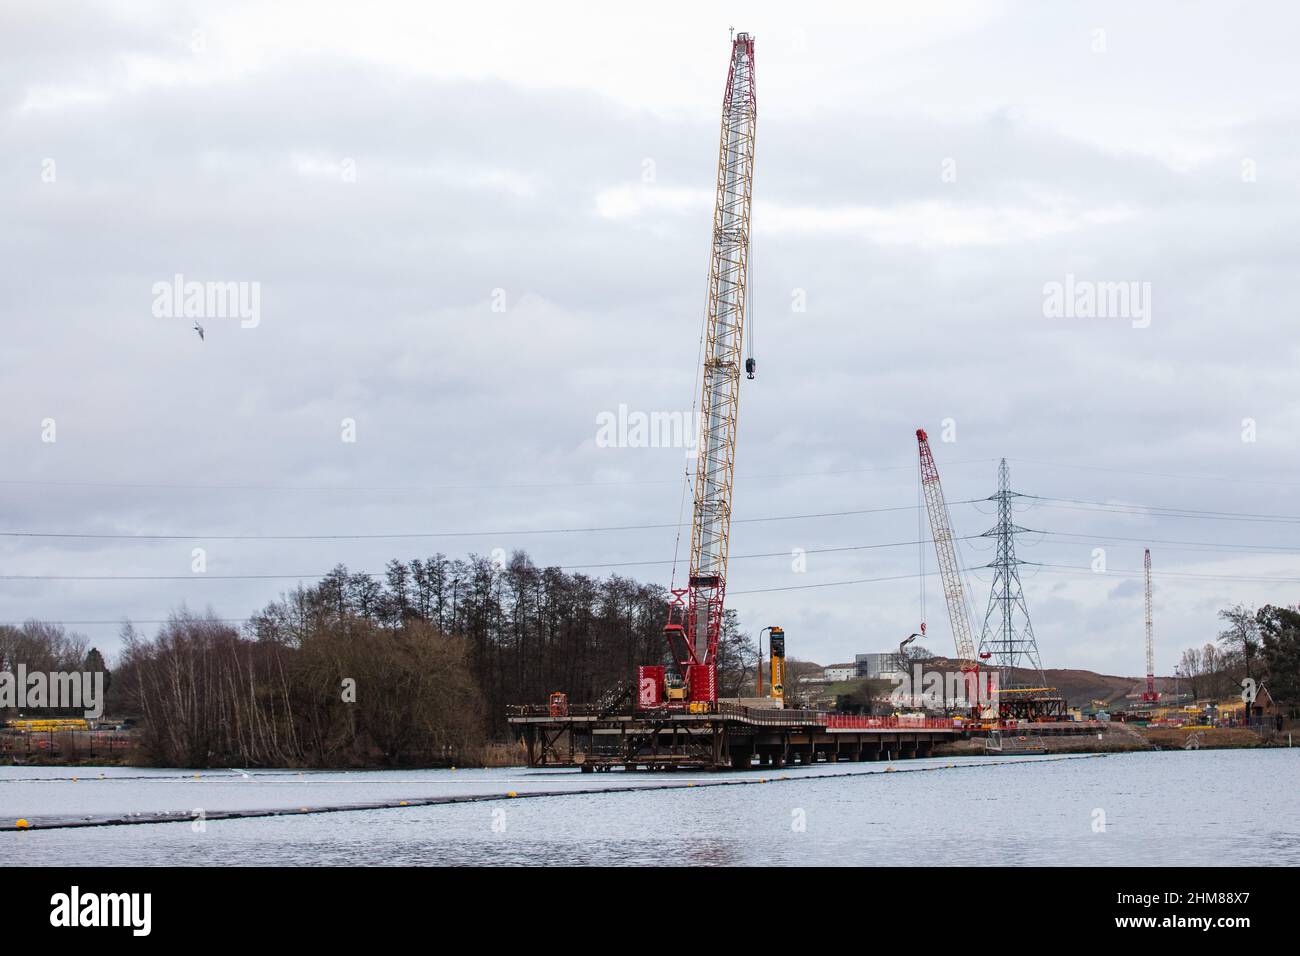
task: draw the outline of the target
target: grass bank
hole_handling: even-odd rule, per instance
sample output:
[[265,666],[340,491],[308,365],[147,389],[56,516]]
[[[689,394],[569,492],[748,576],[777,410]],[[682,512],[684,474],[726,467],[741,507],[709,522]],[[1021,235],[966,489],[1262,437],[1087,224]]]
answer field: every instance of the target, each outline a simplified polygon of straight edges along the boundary
[[[1288,746],[1287,734],[1267,738],[1246,728],[1209,728],[1198,730],[1186,728],[1147,728],[1115,723],[1107,726],[1100,734],[1055,737],[1046,735],[1041,741],[1050,754],[1105,753],[1192,749],[1240,749],[1281,746]],[[963,756],[984,755],[985,751],[982,738],[935,745],[934,756]]]

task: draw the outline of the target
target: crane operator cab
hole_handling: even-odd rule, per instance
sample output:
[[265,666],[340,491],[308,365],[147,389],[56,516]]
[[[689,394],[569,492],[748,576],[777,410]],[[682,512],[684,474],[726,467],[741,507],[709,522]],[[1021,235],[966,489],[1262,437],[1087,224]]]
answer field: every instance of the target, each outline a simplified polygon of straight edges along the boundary
[[674,672],[670,672],[665,675],[665,682],[666,699],[669,701],[685,701],[687,689],[684,681],[681,675]]

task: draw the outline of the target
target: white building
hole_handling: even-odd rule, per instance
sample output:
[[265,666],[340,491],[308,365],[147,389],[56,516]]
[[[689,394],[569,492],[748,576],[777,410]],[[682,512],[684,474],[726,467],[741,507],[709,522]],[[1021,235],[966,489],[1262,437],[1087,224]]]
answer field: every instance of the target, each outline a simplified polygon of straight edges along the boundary
[[855,662],[856,676],[872,678],[887,678],[899,671],[899,655],[894,653],[868,653],[855,655]]
[[824,668],[823,673],[823,677],[829,682],[837,682],[851,680],[857,676],[857,668],[853,665],[837,665]]

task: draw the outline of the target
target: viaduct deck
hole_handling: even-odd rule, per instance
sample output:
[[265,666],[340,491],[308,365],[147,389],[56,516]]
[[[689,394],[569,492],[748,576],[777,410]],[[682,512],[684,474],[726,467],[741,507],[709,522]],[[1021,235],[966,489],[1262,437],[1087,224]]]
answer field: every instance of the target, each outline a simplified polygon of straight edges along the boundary
[[789,764],[905,758],[930,755],[936,742],[953,739],[968,732],[952,720],[939,718],[855,717],[812,711],[754,708],[720,702],[709,714],[663,709],[606,713],[595,708],[569,707],[565,713],[554,713],[544,707],[514,707],[507,718],[527,747],[529,767],[577,766],[587,772],[622,767],[627,769],[658,768],[741,769],[756,766],[780,767]]

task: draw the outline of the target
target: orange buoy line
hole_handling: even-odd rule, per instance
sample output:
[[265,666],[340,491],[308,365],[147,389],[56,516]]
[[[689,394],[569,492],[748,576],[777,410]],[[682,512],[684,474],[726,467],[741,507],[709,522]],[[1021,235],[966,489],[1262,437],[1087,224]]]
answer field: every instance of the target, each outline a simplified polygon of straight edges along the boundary
[[[1005,760],[939,764],[923,767],[898,768],[891,765],[880,771],[854,771],[711,780],[525,792],[512,791],[458,796],[444,796],[358,803],[284,808],[217,810],[204,811],[203,819],[207,821],[262,818],[295,815],[352,812],[541,798],[709,788],[856,777],[868,778],[886,773],[915,773],[964,768],[1029,764],[1109,756],[1104,753],[1055,756],[1029,760],[1021,758]],[[73,816],[21,818],[12,823],[0,822],[0,831],[20,831],[142,825],[188,822],[195,818],[192,811],[181,810],[94,816]]]

